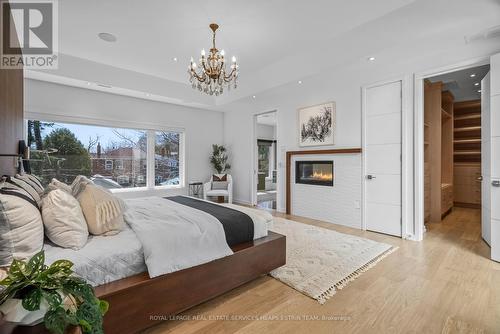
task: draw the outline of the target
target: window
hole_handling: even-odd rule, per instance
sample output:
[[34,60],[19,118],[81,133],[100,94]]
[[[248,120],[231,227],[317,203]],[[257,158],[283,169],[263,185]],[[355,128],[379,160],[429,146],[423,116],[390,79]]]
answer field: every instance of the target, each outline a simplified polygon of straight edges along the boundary
[[119,170],[122,170],[123,168],[123,160],[115,160],[114,165],[115,163],[115,168]]
[[161,131],[155,133],[155,185],[179,185],[180,183],[179,169],[180,133],[172,132],[165,132]]
[[105,160],[105,170],[112,170],[113,168],[113,161],[111,160]]
[[[53,177],[70,184],[77,175],[85,175],[101,186],[111,189],[181,185],[180,164],[180,146],[182,134],[178,132],[171,132],[135,129],[114,128],[99,126],[28,120],[27,129],[28,144],[32,150],[31,165],[34,174],[40,176],[44,183],[48,184]],[[148,142],[155,142],[155,147],[149,147]],[[154,175],[147,174],[154,169]]]

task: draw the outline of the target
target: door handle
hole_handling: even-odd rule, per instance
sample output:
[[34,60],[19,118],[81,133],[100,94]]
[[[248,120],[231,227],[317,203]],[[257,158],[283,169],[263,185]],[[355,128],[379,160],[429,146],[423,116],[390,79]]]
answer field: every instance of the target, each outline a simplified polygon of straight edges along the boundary
[[372,175],[367,175],[366,178],[369,180],[374,179],[377,177]]
[[492,186],[496,187],[500,187],[500,182],[499,180],[495,180],[491,182]]

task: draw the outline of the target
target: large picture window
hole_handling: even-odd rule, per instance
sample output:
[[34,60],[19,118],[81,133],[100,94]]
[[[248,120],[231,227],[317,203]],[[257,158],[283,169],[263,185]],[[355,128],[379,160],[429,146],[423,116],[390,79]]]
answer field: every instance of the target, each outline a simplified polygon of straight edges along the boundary
[[[27,129],[28,144],[32,150],[31,159],[31,166],[34,174],[38,175],[46,185],[53,177],[66,183],[71,183],[77,175],[85,175],[101,186],[110,189],[162,186],[175,186],[182,185],[180,172],[181,154],[180,146],[182,135],[178,132],[174,132],[119,128],[54,122],[45,122],[37,120],[28,120]],[[154,141],[154,150],[147,145]],[[148,167],[152,165],[150,173]],[[149,174],[154,170],[154,175]]]

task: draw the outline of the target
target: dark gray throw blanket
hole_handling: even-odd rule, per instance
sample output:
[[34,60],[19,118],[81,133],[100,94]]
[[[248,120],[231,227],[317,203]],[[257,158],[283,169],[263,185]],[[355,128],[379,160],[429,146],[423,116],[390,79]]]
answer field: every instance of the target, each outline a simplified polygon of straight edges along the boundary
[[225,232],[226,240],[229,246],[233,246],[245,242],[252,241],[254,238],[254,224],[251,218],[246,214],[242,212],[216,204],[188,197],[181,196],[165,197],[164,198],[205,212],[217,218],[221,223]]

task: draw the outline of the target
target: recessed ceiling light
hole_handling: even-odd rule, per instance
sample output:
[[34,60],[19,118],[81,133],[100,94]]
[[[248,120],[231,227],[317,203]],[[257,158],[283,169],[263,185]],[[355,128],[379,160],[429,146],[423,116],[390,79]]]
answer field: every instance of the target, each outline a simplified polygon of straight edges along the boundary
[[483,91],[481,90],[476,91],[479,93],[480,93]]
[[477,82],[473,85],[478,86],[481,84],[478,82]]
[[109,42],[115,42],[117,41],[117,37],[110,33],[102,32],[98,34],[98,37],[104,41]]
[[176,62],[178,61],[177,57],[173,57],[172,59],[175,63]]
[[300,80],[299,79],[298,84],[302,84],[302,81]]
[[368,60],[370,61],[374,61],[376,58],[372,56],[373,57],[369,57]]
[[469,76],[472,78],[476,77],[476,74],[474,73]]
[[257,97],[254,95],[251,97],[254,99]]

